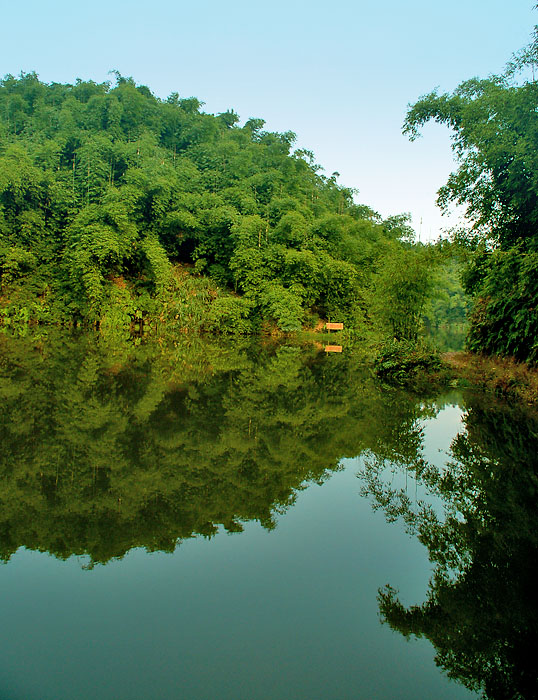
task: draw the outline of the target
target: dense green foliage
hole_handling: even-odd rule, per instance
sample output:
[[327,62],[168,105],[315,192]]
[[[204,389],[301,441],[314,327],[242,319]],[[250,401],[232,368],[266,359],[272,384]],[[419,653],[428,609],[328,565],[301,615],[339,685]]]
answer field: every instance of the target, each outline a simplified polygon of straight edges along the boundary
[[[464,82],[451,94],[432,93],[419,99],[409,110],[404,127],[411,138],[416,138],[421,126],[431,119],[446,125],[453,131],[453,148],[461,166],[440,190],[438,202],[443,209],[452,203],[464,204],[473,228],[458,234],[457,238],[473,251],[464,278],[466,290],[475,297],[470,322],[469,344],[471,349],[488,353],[511,354],[519,359],[534,361],[538,359],[538,196],[538,85],[530,71],[538,62],[538,28],[532,45],[514,59],[503,74],[483,80],[473,79]],[[519,74],[524,78],[518,83],[514,80]]]
[[463,266],[463,261],[450,250],[451,246],[447,246],[445,242],[442,242],[442,249],[450,248],[442,253],[442,261],[432,283],[434,287],[426,306],[424,314],[425,322],[428,328],[436,331],[446,326],[465,324],[469,310],[469,300],[464,291],[461,281]]
[[446,382],[447,377],[441,374],[442,364],[438,353],[434,351],[425,343],[402,339],[386,341],[380,348],[374,360],[374,367],[377,375],[384,380],[394,383],[419,386],[425,383],[430,383],[436,379]]
[[380,319],[384,320],[386,326],[395,340],[416,340],[422,327],[422,320],[427,303],[433,292],[434,282],[433,269],[441,262],[433,247],[415,246],[408,246],[386,257],[379,272],[374,307]]
[[[410,234],[405,216],[390,217],[385,223],[368,207],[354,204],[352,191],[337,184],[335,175],[324,177],[309,151],[292,150],[295,134],[264,132],[262,119],[250,119],[242,126],[233,110],[215,116],[201,112],[201,102],[174,94],[164,101],[154,96],[148,88],[116,73],[116,85],[77,81],[76,85],[45,84],[32,73],[0,80],[0,315],[9,321],[72,319],[123,327],[144,318],[159,318],[183,327],[244,330],[265,319],[285,330],[293,330],[320,317],[341,320],[355,326],[365,319],[381,259],[394,257]],[[203,274],[208,280],[200,286],[194,279]]]

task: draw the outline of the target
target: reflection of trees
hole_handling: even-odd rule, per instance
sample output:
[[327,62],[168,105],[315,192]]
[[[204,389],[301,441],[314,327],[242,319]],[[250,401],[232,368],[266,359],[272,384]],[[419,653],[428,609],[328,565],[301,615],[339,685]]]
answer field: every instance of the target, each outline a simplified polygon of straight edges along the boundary
[[[49,340],[37,349],[24,340],[0,339],[0,442],[0,554],[5,560],[20,546],[51,552],[60,557],[88,553],[94,562],[104,562],[140,545],[152,550],[174,550],[179,539],[198,535],[211,536],[221,524],[229,531],[242,530],[241,521],[257,520],[266,528],[274,527],[274,515],[289,506],[305,483],[324,480],[344,456],[357,455],[364,447],[395,442],[399,432],[380,407],[387,396],[375,390],[358,363],[346,355],[327,357],[305,347],[228,345],[186,337],[162,348],[159,344],[111,347],[89,336],[76,340]],[[414,401],[392,395],[393,408],[404,423],[406,414],[415,410]]]
[[487,408],[475,398],[468,401],[464,429],[451,444],[451,461],[442,469],[433,467],[418,456],[411,469],[431,493],[440,497],[444,505],[442,518],[432,506],[412,502],[405,492],[390,488],[382,478],[383,459],[371,459],[365,470],[366,488],[390,518],[402,516],[410,530],[426,545],[435,568],[426,602],[406,608],[398,599],[397,592],[389,586],[379,592],[381,616],[395,629],[406,635],[426,636],[435,645],[437,662],[452,677],[460,679],[471,689],[483,691],[487,698],[538,698],[538,674],[535,651],[538,639],[538,612],[536,600],[538,549],[538,472],[536,462],[538,450],[538,421],[517,410],[489,402]]

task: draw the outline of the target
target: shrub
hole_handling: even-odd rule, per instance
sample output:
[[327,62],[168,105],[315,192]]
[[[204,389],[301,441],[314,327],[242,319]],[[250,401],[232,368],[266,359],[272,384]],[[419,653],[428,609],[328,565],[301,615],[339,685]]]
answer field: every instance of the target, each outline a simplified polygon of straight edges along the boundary
[[421,374],[427,374],[441,370],[442,364],[438,353],[422,343],[408,340],[398,340],[394,339],[386,342],[380,349],[374,360],[375,373],[381,378],[398,383],[405,383],[417,377]]

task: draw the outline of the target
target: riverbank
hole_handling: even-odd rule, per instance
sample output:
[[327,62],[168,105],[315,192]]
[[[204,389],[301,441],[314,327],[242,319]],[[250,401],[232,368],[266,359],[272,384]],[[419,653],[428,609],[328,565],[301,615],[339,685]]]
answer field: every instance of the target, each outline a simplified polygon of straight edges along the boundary
[[501,396],[512,398],[522,401],[529,405],[538,406],[538,369],[530,367],[525,363],[520,363],[509,357],[487,356],[462,351],[445,353],[441,356],[442,360],[455,374],[458,380],[475,385]]
[[[310,344],[327,352],[351,351],[361,356],[365,365],[369,365],[382,380],[417,388],[427,385],[447,385],[474,386],[502,397],[522,402],[528,405],[538,407],[538,369],[506,357],[486,356],[464,351],[438,353],[429,346],[418,343],[382,341],[381,336],[371,329],[360,334],[355,329],[330,333],[324,330],[321,321],[318,327],[294,332],[285,332],[278,328],[275,323],[263,322],[258,329],[248,328],[249,332],[237,333],[238,328],[225,327],[215,334],[215,319],[211,328],[206,328],[203,321],[193,328],[183,327],[176,320],[169,325],[160,319],[138,325],[127,322],[116,324],[102,323],[95,332],[106,341],[139,344],[143,338],[157,338],[161,344],[172,337],[198,336],[220,338],[242,338],[244,343],[248,337],[258,336],[262,340],[285,340],[300,344]],[[24,336],[42,342],[53,329],[73,332],[75,328],[52,323],[33,323],[27,319],[4,319],[4,323],[0,323],[0,333]],[[241,330],[245,331],[246,322]]]

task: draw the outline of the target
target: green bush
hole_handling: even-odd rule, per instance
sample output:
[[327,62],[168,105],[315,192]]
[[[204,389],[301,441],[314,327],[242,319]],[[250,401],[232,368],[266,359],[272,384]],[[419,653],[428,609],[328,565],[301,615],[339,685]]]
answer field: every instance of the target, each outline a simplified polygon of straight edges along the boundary
[[380,378],[397,383],[405,383],[422,375],[440,371],[443,366],[438,353],[422,343],[409,340],[394,340],[386,341],[380,349],[374,361],[375,372]]
[[210,307],[202,329],[209,332],[247,334],[253,331],[252,324],[249,319],[249,315],[252,308],[252,303],[247,299],[230,295],[223,295],[215,298]]
[[304,311],[302,305],[302,299],[294,291],[285,288],[274,281],[265,285],[260,293],[259,298],[264,317],[275,321],[279,329],[285,332],[289,332],[299,330],[302,326],[302,322],[304,315]]

